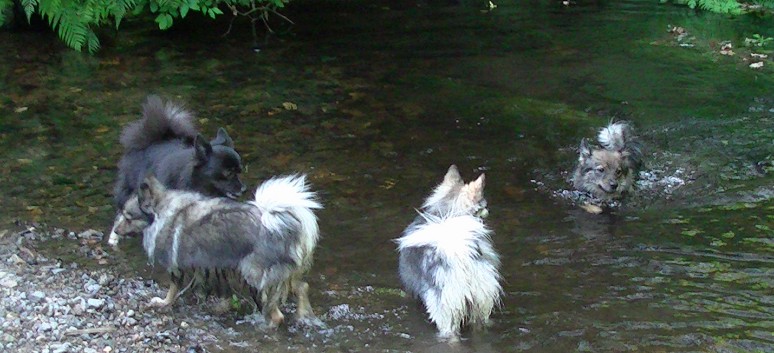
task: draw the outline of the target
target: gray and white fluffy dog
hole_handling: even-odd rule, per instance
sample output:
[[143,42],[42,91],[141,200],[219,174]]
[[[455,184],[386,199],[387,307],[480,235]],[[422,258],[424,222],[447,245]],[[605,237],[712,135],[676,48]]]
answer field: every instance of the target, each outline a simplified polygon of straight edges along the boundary
[[[620,199],[627,193],[633,190],[640,166],[642,157],[640,145],[630,124],[626,122],[611,122],[609,125],[599,130],[597,138],[599,143],[599,147],[593,146],[584,138],[580,143],[578,162],[572,177],[573,187],[578,191],[588,193],[593,198],[602,203]],[[595,213],[601,212],[601,208],[593,207],[587,211]]]
[[457,341],[463,325],[470,324],[478,326],[487,325],[494,307],[499,304],[502,289],[500,283],[499,258],[491,242],[491,230],[486,227],[482,219],[488,215],[483,191],[485,178],[483,174],[473,182],[465,184],[460,175],[456,166],[452,165],[446,174],[443,181],[425,201],[417,217],[405,230],[402,237],[397,239],[399,254],[399,276],[407,293],[421,300],[431,320],[437,326],[439,338],[451,341]]
[[[219,129],[215,138],[208,142],[196,130],[192,113],[179,104],[151,95],[143,105],[142,118],[127,125],[122,131],[120,141],[126,150],[118,165],[118,173],[114,191],[114,202],[119,211],[114,226],[120,223],[120,210],[136,191],[147,174],[154,174],[162,184],[170,188],[196,191],[211,196],[224,196],[236,198],[246,189],[239,176],[243,169],[240,155],[235,151],[233,141],[223,128]],[[119,239],[118,234],[113,230],[108,241],[110,245],[117,246]]]
[[314,210],[322,207],[309,187],[304,176],[288,176],[269,179],[256,189],[254,200],[243,203],[224,198],[212,198],[196,192],[168,189],[151,175],[140,186],[137,196],[127,201],[122,211],[121,222],[115,227],[117,232],[143,231],[143,246],[151,263],[165,268],[172,278],[172,283],[165,299],[153,298],[150,305],[162,307],[172,304],[177,297],[185,274],[204,270],[211,271],[234,270],[261,298],[254,298],[271,326],[279,325],[285,318],[278,308],[291,291],[298,301],[296,319],[301,322],[317,322],[308,299],[308,284],[301,279],[311,266],[313,253],[319,237],[317,220]]

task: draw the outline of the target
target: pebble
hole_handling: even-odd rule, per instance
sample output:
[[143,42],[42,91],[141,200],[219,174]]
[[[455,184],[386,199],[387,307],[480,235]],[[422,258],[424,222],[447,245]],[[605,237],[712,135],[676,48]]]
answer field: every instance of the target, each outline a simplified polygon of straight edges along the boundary
[[87,301],[88,307],[91,308],[97,308],[97,309],[101,307],[105,304],[105,300],[102,299],[90,298]]
[[85,288],[88,293],[93,294],[97,292],[101,289],[101,285],[100,285],[96,283],[89,283],[91,284],[87,284]]
[[82,232],[77,235],[79,239],[80,238],[91,239],[89,238],[102,239],[103,237],[103,233],[99,231],[93,229],[89,229],[87,230]]
[[79,316],[83,314],[84,309],[82,305],[81,304],[77,304],[73,306],[72,305],[71,310],[74,315]]
[[31,300],[32,300],[36,302],[41,302],[46,298],[46,294],[44,292],[40,291],[35,291],[30,294]]
[[64,343],[55,343],[50,345],[49,348],[51,352],[52,353],[63,353],[69,351],[71,345],[68,341]]
[[17,286],[18,284],[19,283],[15,280],[10,278],[2,278],[4,279],[0,280],[0,286],[7,288],[13,288]]

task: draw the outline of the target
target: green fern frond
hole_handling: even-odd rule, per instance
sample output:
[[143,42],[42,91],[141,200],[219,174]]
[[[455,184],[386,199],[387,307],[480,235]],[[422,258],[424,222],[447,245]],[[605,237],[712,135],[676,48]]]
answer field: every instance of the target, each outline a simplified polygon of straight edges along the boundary
[[0,0],[0,27],[1,27],[6,23],[7,19],[11,17],[13,12],[13,0]]
[[28,21],[28,23],[31,19],[32,13],[34,12],[35,8],[38,4],[37,0],[22,0],[21,3]]
[[[736,0],[674,0],[673,2],[677,4],[683,4],[693,9],[697,8],[706,11],[721,13],[739,14],[742,10],[740,3]],[[772,0],[765,0],[768,1]]]
[[[68,6],[49,13],[41,11],[48,18],[50,26],[57,31],[60,38],[68,46],[80,52],[87,40],[87,36],[91,30],[86,23],[82,21],[80,14],[74,6],[68,4]],[[41,10],[43,9],[41,3]]]
[[100,48],[101,47],[99,41],[98,37],[96,35],[93,30],[89,29],[89,31],[87,35],[87,39],[86,43],[87,45],[87,49],[90,54],[96,53]]
[[715,12],[720,13],[740,13],[740,4],[735,0],[699,0],[699,7],[703,10]]

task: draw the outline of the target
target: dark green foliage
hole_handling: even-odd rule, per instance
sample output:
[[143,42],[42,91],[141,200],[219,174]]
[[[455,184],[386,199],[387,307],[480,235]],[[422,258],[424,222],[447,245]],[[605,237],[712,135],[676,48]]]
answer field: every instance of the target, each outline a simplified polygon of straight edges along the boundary
[[688,0],[686,3],[689,7],[694,8],[699,8],[703,10],[720,13],[729,13],[736,14],[741,13],[741,7],[739,3],[735,0]]
[[[50,26],[54,29],[65,44],[76,50],[81,51],[85,48],[92,53],[97,51],[101,45],[93,28],[112,22],[118,25],[129,9],[136,6],[137,0],[119,0],[115,1],[105,0],[18,0],[28,20],[36,13],[46,20]],[[0,25],[4,24],[13,14],[14,0],[0,0]]]
[[[183,18],[191,11],[199,12],[213,19],[224,14],[220,7],[226,7],[235,16],[247,16],[253,19],[253,25],[258,18],[265,22],[269,13],[279,14],[276,9],[283,7],[290,0],[16,0],[22,7],[29,21],[32,15],[36,13],[43,17],[66,45],[78,51],[85,49],[92,54],[101,47],[94,29],[107,24],[114,24],[116,29],[128,14],[138,15],[146,11],[156,14],[155,21],[162,30],[170,28],[176,19]],[[12,16],[14,0],[0,0],[0,27]]]
[[[739,14],[754,11],[770,11],[774,10],[774,0],[741,1],[735,0],[672,0],[671,2],[677,4],[689,6],[690,8],[694,8],[712,12],[720,13]],[[662,2],[670,2],[669,0],[662,0]]]
[[8,19],[12,18],[13,14],[12,15],[13,9],[13,0],[0,0],[0,27],[4,26],[7,23]]

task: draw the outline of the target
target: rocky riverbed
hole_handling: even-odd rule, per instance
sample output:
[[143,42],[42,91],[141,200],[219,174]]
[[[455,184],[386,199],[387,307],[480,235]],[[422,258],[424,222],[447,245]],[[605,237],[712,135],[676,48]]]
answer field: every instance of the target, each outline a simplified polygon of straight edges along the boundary
[[[87,269],[76,263],[65,263],[61,260],[47,258],[37,250],[38,243],[46,238],[58,235],[45,233],[33,226],[12,235],[7,230],[0,242],[0,284],[0,325],[2,332],[0,339],[0,351],[33,352],[130,352],[197,351],[202,350],[201,344],[218,342],[216,337],[205,333],[205,328],[197,327],[167,313],[146,308],[146,304],[151,297],[162,295],[164,291],[153,281],[134,276],[119,276],[113,268]],[[100,232],[87,231],[79,234],[58,234],[82,239],[100,241]],[[207,321],[207,314],[193,311],[190,316]]]
[[[76,232],[33,224],[20,226],[21,230],[0,230],[0,352],[225,352],[262,350],[269,352],[306,351],[337,351],[368,347],[373,340],[388,336],[404,342],[411,338],[403,327],[392,327],[385,317],[399,318],[405,314],[406,307],[368,308],[358,302],[373,302],[375,296],[401,298],[399,291],[389,293],[369,287],[357,287],[350,290],[326,290],[322,292],[324,305],[320,316],[328,325],[324,327],[303,327],[292,323],[293,305],[286,305],[283,309],[290,321],[289,325],[276,329],[265,328],[259,320],[251,320],[250,309],[243,304],[239,310],[235,308],[233,300],[187,294],[171,308],[158,309],[147,306],[151,298],[165,296],[166,282],[157,283],[150,274],[140,274],[122,261],[111,248],[103,248],[103,232],[91,230]],[[53,248],[70,248],[65,253],[75,253],[79,261],[65,260]]]

